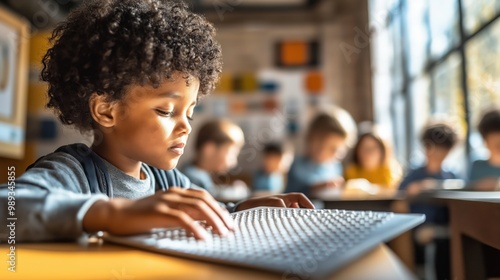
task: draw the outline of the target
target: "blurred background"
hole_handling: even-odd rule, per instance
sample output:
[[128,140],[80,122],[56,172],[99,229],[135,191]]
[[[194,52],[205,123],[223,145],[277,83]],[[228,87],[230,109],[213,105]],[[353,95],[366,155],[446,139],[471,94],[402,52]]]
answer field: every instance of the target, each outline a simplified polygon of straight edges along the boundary
[[[188,2],[195,11],[205,15],[217,28],[217,37],[223,48],[224,68],[219,86],[212,96],[202,101],[195,111],[194,132],[202,121],[212,117],[226,117],[240,125],[245,133],[246,144],[241,153],[237,174],[250,174],[254,172],[262,145],[271,141],[288,141],[294,144],[297,152],[301,150],[300,139],[312,111],[323,106],[335,105],[346,109],[359,125],[376,124],[381,134],[392,142],[396,157],[404,168],[421,165],[424,158],[418,138],[421,128],[431,116],[445,116],[453,119],[464,139],[448,159],[449,166],[465,176],[472,160],[487,156],[482,140],[475,128],[482,110],[491,105],[500,103],[500,61],[498,51],[500,47],[500,1],[486,0],[273,0],[200,0]],[[15,91],[15,98],[0,100],[2,111],[0,133],[0,141],[8,147],[0,160],[2,166],[16,165],[20,171],[37,158],[66,143],[81,142],[90,143],[91,139],[61,125],[45,106],[46,85],[39,80],[40,61],[48,46],[47,38],[55,24],[64,19],[68,12],[80,4],[83,0],[1,0],[5,14],[24,20],[30,28],[25,38],[17,38],[29,47],[28,67],[17,67],[16,77],[27,77],[25,90]],[[10,58],[16,60],[16,50],[9,52],[5,47],[0,52],[2,62],[5,66]],[[10,112],[22,95],[27,95],[26,104]],[[182,161],[188,161],[192,156],[188,147]],[[21,147],[20,152],[12,153],[12,145]],[[22,88],[16,81],[10,86]]]

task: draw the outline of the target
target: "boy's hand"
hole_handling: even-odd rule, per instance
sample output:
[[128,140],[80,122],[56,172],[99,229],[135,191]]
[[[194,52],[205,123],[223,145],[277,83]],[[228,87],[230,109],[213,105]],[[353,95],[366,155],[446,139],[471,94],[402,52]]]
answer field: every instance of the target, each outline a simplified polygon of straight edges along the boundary
[[436,188],[438,184],[438,182],[434,179],[424,179],[410,184],[409,185],[406,191],[408,195],[413,196],[417,195],[426,190],[431,190]]
[[289,193],[287,194],[275,195],[263,197],[258,197],[249,199],[239,204],[236,210],[239,211],[261,206],[275,207],[294,208],[305,208],[314,209],[315,207],[311,202],[304,194],[300,193]]
[[104,231],[117,235],[126,235],[144,233],[149,231],[153,228],[181,227],[194,234],[197,239],[204,239],[208,237],[207,231],[198,223],[194,220],[205,220],[207,225],[212,227],[215,232],[221,235],[227,235],[229,231],[235,229],[233,221],[226,209],[222,208],[208,192],[202,190],[175,188],[171,188],[165,192],[158,192],[151,196],[137,200],[133,200],[118,198],[107,201],[99,201],[90,207],[83,219],[83,226],[85,230],[89,232]]

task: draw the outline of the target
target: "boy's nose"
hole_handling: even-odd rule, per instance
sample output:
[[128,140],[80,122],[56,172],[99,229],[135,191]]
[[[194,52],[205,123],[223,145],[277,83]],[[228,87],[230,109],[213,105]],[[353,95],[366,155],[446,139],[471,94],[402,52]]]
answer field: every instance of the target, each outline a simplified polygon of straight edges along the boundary
[[185,116],[182,121],[180,125],[182,130],[187,134],[190,134],[192,130],[192,129],[191,125],[189,121]]

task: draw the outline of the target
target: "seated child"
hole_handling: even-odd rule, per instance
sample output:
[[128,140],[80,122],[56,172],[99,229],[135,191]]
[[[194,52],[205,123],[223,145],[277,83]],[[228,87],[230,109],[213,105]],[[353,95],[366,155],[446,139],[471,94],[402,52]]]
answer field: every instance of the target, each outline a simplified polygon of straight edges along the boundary
[[[431,123],[425,127],[421,137],[423,147],[424,145],[426,161],[425,165],[409,172],[400,184],[399,189],[406,190],[409,195],[415,195],[425,190],[433,188],[441,181],[449,179],[458,179],[457,175],[450,171],[446,171],[442,166],[445,159],[458,141],[458,137],[457,133],[453,127],[445,123]],[[426,223],[441,224],[448,224],[448,216],[446,207],[441,207],[424,204],[410,204],[410,211],[414,213],[421,213],[426,214]]]
[[[454,172],[446,171],[443,167],[443,162],[458,141],[458,137],[457,133],[453,127],[445,123],[431,123],[424,128],[421,140],[425,150],[425,156],[427,161],[425,165],[409,172],[400,184],[399,189],[407,191],[408,195],[416,195],[425,190],[432,189],[444,180],[451,179],[457,179],[458,177]],[[414,233],[416,260],[421,263],[428,255],[424,253],[424,245],[432,241],[435,247],[433,269],[436,279],[449,279],[450,275],[449,255],[449,238],[446,236],[449,219],[448,208],[445,206],[438,206],[430,204],[420,203],[411,203],[409,206],[411,213],[420,213],[426,215],[426,219],[425,224],[419,227]]]
[[348,164],[343,175],[345,180],[357,179],[361,178],[367,180],[371,183],[387,189],[397,188],[397,184],[399,180],[399,171],[394,159],[391,158],[389,148],[381,137],[372,132],[368,132],[361,135],[358,139],[358,141],[353,150],[352,155],[352,162]]
[[[181,1],[143,0],[87,0],[54,30],[52,38],[53,45],[43,59],[42,79],[48,83],[48,107],[53,108],[62,122],[76,127],[85,132],[93,132],[94,140],[91,148],[81,145],[67,146],[40,159],[15,181],[15,189],[6,184],[0,185],[0,219],[5,222],[9,198],[16,197],[16,241],[74,240],[83,234],[104,231],[117,235],[144,233],[154,228],[169,227],[182,227],[199,239],[207,238],[208,231],[194,220],[205,220],[215,233],[227,235],[235,226],[227,211],[205,191],[191,187],[189,180],[175,168],[191,131],[190,121],[197,100],[211,92],[221,71],[221,48],[215,40],[213,26],[202,17],[189,11]],[[314,208],[304,195],[292,194],[249,199],[228,210],[241,210],[259,206],[303,207]],[[0,239],[5,240],[8,228],[4,226],[0,228]]]
[[254,175],[252,182],[254,194],[265,193],[280,193],[284,191],[284,175],[283,173],[284,169],[285,155],[284,147],[278,143],[270,143],[265,145],[262,151],[262,166]]
[[340,188],[344,181],[342,177],[342,166],[339,160],[340,151],[345,148],[347,140],[351,131],[346,127],[344,122],[339,122],[339,114],[349,114],[343,110],[338,109],[329,113],[320,113],[314,118],[310,124],[305,138],[306,144],[305,155],[296,157],[290,169],[287,179],[287,186],[285,192],[300,192],[310,196],[317,196],[322,192],[329,189],[336,189]]
[[194,161],[186,165],[182,168],[182,172],[195,184],[205,189],[213,195],[218,195],[218,186],[213,180],[212,176],[223,174],[236,167],[239,153],[244,144],[244,134],[240,127],[232,122],[227,120],[213,120],[203,124],[197,134],[195,145],[196,155]]
[[478,129],[484,141],[486,146],[490,153],[489,159],[485,160],[477,160],[472,165],[470,176],[471,187],[477,190],[489,191],[496,190],[500,190],[500,109],[496,108],[488,111],[484,114],[479,123]]

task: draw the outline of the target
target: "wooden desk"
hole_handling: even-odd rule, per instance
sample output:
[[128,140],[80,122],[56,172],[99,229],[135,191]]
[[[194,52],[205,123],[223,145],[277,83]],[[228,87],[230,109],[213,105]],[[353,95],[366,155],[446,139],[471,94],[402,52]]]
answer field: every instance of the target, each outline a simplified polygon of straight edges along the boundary
[[[45,244],[19,244],[17,250],[17,269],[15,273],[9,272],[3,260],[0,272],[0,279],[35,279],[39,280],[48,279],[54,280],[59,279],[79,279],[83,280],[96,279],[111,280],[168,279],[200,279],[237,280],[256,279],[262,280],[273,279],[293,279],[282,275],[255,270],[214,264],[158,254],[110,244],[98,245],[94,244],[84,247],[75,243],[49,243]],[[335,273],[331,278],[340,279],[415,279],[388,248],[384,245],[379,245],[376,249]],[[4,260],[7,249],[7,245],[0,245],[0,253]]]
[[[489,277],[500,277],[500,199],[487,198],[480,200],[476,198],[476,200],[469,200],[451,199],[447,202],[450,209],[450,218],[452,253],[452,267],[453,279],[485,279]],[[493,197],[499,193],[490,195]]]
[[438,190],[432,191],[424,192],[414,197],[408,198],[409,201],[414,202],[439,203],[437,204],[448,204],[449,201],[456,200],[500,200],[500,191],[453,191]]
[[[414,197],[405,197],[401,192],[393,198],[381,197],[375,197],[365,200],[351,199],[339,197],[324,200],[325,208],[334,208],[354,210],[367,210],[404,212],[405,200],[412,202],[422,202],[448,206],[450,210],[450,221],[452,253],[452,272],[455,280],[466,279],[484,279],[488,276],[500,277],[500,231],[500,192],[458,191],[437,190],[423,193]],[[408,232],[388,243],[399,257],[408,267],[413,268],[413,257],[411,243],[411,237]]]

